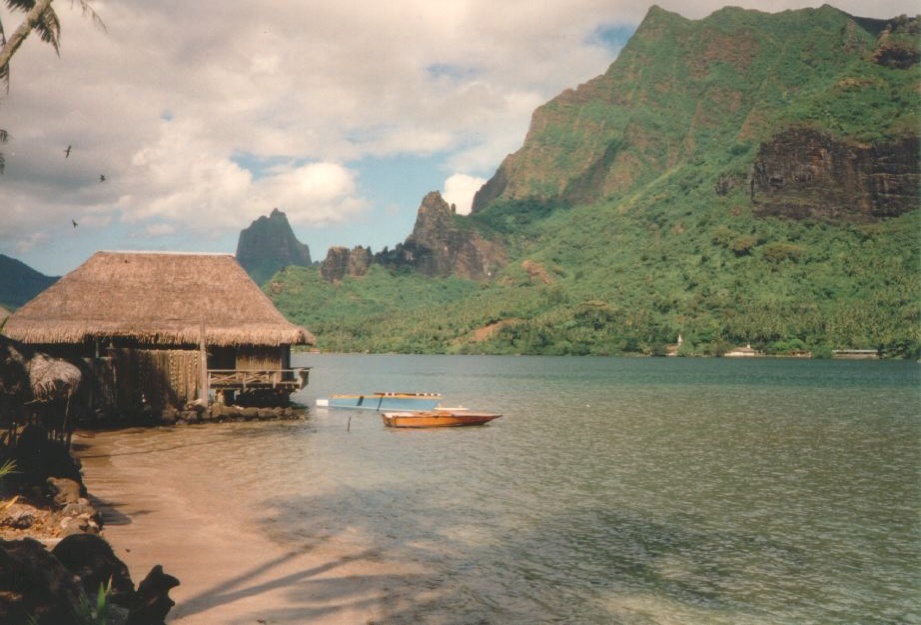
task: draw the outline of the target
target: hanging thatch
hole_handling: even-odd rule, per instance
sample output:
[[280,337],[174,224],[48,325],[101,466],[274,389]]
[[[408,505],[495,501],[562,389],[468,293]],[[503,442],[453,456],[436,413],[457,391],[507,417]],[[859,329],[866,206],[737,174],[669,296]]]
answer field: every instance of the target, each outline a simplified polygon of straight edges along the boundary
[[287,321],[230,254],[205,254],[98,252],[80,267],[62,278],[11,316],[4,327],[5,335],[30,344],[78,344],[115,338],[134,340],[147,345],[198,345],[203,327],[207,345],[228,346],[253,345],[276,346],[314,343],[314,337],[306,330]]
[[0,394],[23,402],[34,401],[44,402],[71,397],[76,391],[81,379],[81,372],[77,367],[65,361],[51,357],[0,335]]
[[23,402],[31,400],[29,377],[27,363],[29,358],[22,352],[29,352],[28,348],[0,335],[0,398]]

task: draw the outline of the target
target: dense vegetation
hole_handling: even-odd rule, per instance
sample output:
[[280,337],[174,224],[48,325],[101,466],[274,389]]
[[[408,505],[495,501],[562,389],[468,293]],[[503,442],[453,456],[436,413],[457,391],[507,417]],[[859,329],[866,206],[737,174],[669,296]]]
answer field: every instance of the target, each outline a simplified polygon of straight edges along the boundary
[[[877,349],[892,357],[921,357],[921,210],[882,220],[823,221],[765,218],[754,215],[748,184],[760,143],[786,128],[812,128],[846,141],[870,143],[918,133],[921,98],[917,60],[907,68],[876,63],[882,45],[906,47],[907,59],[918,53],[917,20],[900,22],[899,29],[885,34],[886,22],[851,19],[830,7],[774,15],[726,8],[698,24],[655,8],[603,80],[545,105],[520,157],[505,172],[517,178],[517,196],[498,195],[465,220],[468,225],[505,240],[510,264],[487,284],[388,272],[377,265],[368,275],[332,285],[321,280],[316,269],[287,269],[268,284],[266,290],[287,316],[315,332],[322,349],[352,351],[548,354],[661,354],[682,335],[684,355],[720,354],[741,343],[778,355],[808,350],[821,358],[835,349]],[[600,195],[590,188],[598,176],[573,176],[563,189],[557,176],[593,149],[623,167],[613,173],[627,182]],[[751,49],[733,47],[719,37],[748,32]]]
[[915,358],[921,355],[921,285],[918,234],[921,230],[921,211],[877,224],[843,226],[826,223],[754,219],[731,198],[709,199],[707,207],[696,206],[692,195],[687,202],[625,212],[617,201],[556,212],[517,231],[517,257],[493,283],[480,285],[455,278],[433,279],[412,274],[392,275],[377,265],[363,278],[347,278],[337,285],[324,282],[315,268],[288,268],[267,285],[268,292],[287,316],[313,330],[322,349],[346,351],[441,353],[601,354],[660,354],[682,334],[682,354],[716,354],[742,343],[780,355],[805,348],[822,357],[839,348],[880,349],[890,356]]

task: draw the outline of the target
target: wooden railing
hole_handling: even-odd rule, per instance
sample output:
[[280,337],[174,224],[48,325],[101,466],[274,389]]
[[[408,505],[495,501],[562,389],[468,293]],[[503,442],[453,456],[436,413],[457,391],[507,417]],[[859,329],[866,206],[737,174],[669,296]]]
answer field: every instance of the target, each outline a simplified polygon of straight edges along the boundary
[[302,389],[307,384],[310,368],[299,368],[295,369],[259,370],[246,370],[238,369],[228,370],[208,369],[208,385],[210,389],[219,390],[236,390],[245,391],[251,389],[282,389],[294,391]]

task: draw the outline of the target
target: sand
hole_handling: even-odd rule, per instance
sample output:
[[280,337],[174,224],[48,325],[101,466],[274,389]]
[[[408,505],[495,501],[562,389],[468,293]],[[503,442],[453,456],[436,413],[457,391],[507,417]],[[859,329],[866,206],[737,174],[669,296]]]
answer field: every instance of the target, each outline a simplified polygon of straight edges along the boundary
[[237,514],[230,499],[215,508],[213,500],[204,508],[195,496],[195,489],[165,469],[152,470],[148,458],[107,453],[104,440],[77,437],[80,448],[85,482],[95,505],[103,514],[105,524],[103,534],[118,555],[128,566],[136,585],[156,563],[182,583],[169,594],[176,603],[166,622],[180,625],[309,623],[314,625],[387,623],[389,617],[411,609],[412,598],[395,589],[408,587],[407,580],[423,572],[410,563],[389,561],[371,544],[356,535],[319,541],[312,546],[289,550],[260,533],[242,514]]

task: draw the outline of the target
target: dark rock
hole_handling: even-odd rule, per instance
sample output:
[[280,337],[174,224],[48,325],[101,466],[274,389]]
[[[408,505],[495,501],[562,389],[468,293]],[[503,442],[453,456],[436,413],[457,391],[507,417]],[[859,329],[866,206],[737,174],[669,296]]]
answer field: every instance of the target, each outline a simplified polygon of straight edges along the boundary
[[921,202],[921,152],[918,136],[909,136],[899,140],[868,145],[844,142],[814,130],[794,129],[780,133],[761,146],[754,165],[751,194],[756,214],[800,219],[824,219],[866,222],[896,216],[917,208]]
[[52,554],[70,571],[78,577],[87,596],[96,597],[100,587],[106,587],[111,579],[111,591],[109,596],[112,603],[128,607],[134,606],[135,596],[134,586],[127,567],[114,553],[110,545],[101,537],[89,534],[76,534],[65,538],[52,550]]
[[179,417],[179,410],[171,406],[167,406],[161,413],[160,421],[163,423],[168,425],[175,424]]
[[36,521],[35,515],[26,510],[22,510],[10,515],[0,520],[0,525],[14,529],[24,530],[30,528]]
[[344,247],[329,247],[326,258],[320,265],[320,273],[327,282],[339,282],[346,276],[359,277],[366,275],[372,261],[370,249],[358,246],[350,250]]
[[452,275],[473,280],[488,280],[496,270],[505,265],[506,261],[505,249],[500,242],[486,239],[474,229],[459,226],[455,219],[455,212],[436,190],[427,194],[422,200],[412,234],[392,252],[382,254],[377,257],[380,263],[397,268],[410,266],[423,275],[438,277]]
[[16,446],[15,454],[18,476],[24,484],[44,486],[48,477],[67,478],[82,484],[78,464],[70,454],[66,447],[50,439],[46,430],[41,426],[30,424],[23,429]]
[[178,579],[164,572],[161,565],[156,565],[138,586],[134,603],[128,617],[126,625],[159,625],[163,623],[167,614],[175,603],[168,595],[169,591],[180,584]]
[[311,259],[308,246],[299,242],[293,232],[285,214],[275,208],[268,217],[261,216],[240,233],[236,254],[237,261],[258,284],[262,284],[279,270],[287,266],[311,266]]
[[77,607],[86,596],[74,574],[70,571],[38,541],[27,538],[19,541],[7,541],[0,539],[0,623],[7,625],[83,625],[77,615]]

